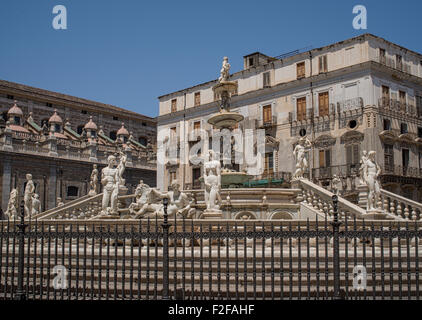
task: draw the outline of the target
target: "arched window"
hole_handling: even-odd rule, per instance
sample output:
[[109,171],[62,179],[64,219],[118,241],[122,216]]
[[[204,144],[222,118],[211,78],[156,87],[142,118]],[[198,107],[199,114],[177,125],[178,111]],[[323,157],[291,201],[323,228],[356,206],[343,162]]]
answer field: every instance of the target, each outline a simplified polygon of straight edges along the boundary
[[61,129],[61,125],[59,124],[55,124],[54,128],[55,132],[56,132],[60,133]]
[[7,111],[6,111],[2,113],[2,117],[4,121],[7,121],[8,120],[8,116]]
[[109,135],[110,139],[115,140],[117,139],[117,132],[115,131],[111,131]]
[[138,142],[144,146],[147,146],[147,138],[143,137],[139,137],[138,141],[140,141]]
[[77,197],[78,195],[78,187],[74,186],[68,186],[67,189],[67,197]]
[[77,128],[77,132],[80,136],[82,134],[84,127],[83,125],[79,126]]

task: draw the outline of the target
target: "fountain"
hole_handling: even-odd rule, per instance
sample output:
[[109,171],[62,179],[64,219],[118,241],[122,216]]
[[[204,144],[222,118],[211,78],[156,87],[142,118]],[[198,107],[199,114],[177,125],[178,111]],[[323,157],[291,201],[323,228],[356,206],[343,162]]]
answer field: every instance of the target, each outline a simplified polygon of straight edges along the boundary
[[[224,57],[220,76],[218,80],[218,84],[213,87],[213,90],[216,96],[221,100],[220,111],[209,119],[208,122],[213,128],[221,130],[227,129],[231,133],[238,123],[242,122],[244,118],[240,113],[230,111],[230,103],[231,97],[237,90],[237,82],[233,81],[229,81],[229,75],[230,65],[227,57]],[[233,169],[232,164],[226,164],[221,171],[221,184],[223,188],[233,188],[240,187],[252,177],[245,172],[239,172]]]

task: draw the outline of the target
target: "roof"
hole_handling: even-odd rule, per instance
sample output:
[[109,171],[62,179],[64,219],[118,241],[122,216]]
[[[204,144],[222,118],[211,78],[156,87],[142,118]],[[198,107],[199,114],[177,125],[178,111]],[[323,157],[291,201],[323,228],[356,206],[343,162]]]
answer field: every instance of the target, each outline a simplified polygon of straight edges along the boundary
[[57,110],[55,110],[53,115],[50,117],[49,122],[50,123],[56,123],[60,124],[64,122],[63,121],[61,117],[57,114]]
[[8,126],[12,131],[20,132],[29,133],[30,133],[29,130],[24,127],[12,124]]
[[9,110],[7,114],[10,115],[23,116],[23,112],[22,111],[17,105],[17,101],[15,99],[14,105]]
[[90,109],[94,112],[99,110],[106,113],[113,114],[119,113],[122,117],[128,117],[151,122],[155,125],[156,119],[131,111],[119,107],[90,100],[69,95],[33,87],[17,83],[4,80],[0,80],[0,90],[7,90],[7,92],[13,92],[17,95],[38,97],[39,99],[46,100],[59,104],[70,106],[74,108],[78,107],[81,109]]
[[128,130],[124,127],[124,123],[122,123],[122,127],[117,131],[117,136],[120,135],[124,135],[129,136],[129,134]]
[[90,120],[85,124],[84,129],[87,129],[97,131],[98,129],[97,125],[93,122],[92,117],[93,116],[90,116]]
[[[366,40],[371,38],[383,41],[391,45],[406,51],[410,52],[419,56],[420,56],[422,60],[422,54],[403,47],[378,36],[368,33],[361,35],[355,37],[340,41],[336,42],[332,44],[298,53],[298,54],[289,57],[289,59],[302,55],[306,54],[313,53],[327,49],[337,45],[350,43],[359,40]],[[162,95],[158,97],[158,99],[175,94],[184,92],[189,91],[197,87],[199,87],[213,83],[217,83],[217,79],[205,82],[183,89]],[[260,52],[256,52],[248,55],[244,56],[244,58],[258,53],[265,56],[270,57]],[[235,76],[240,74],[246,70],[241,70],[230,75]]]

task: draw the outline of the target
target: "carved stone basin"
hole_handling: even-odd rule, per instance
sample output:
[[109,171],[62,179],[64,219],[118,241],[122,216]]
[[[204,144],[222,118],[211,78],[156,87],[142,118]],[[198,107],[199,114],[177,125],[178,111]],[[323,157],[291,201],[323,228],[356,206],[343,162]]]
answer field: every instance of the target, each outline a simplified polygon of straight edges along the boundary
[[235,127],[236,124],[240,122],[244,119],[244,116],[238,113],[232,112],[227,112],[223,111],[211,117],[208,121],[209,124],[218,129],[229,129]]

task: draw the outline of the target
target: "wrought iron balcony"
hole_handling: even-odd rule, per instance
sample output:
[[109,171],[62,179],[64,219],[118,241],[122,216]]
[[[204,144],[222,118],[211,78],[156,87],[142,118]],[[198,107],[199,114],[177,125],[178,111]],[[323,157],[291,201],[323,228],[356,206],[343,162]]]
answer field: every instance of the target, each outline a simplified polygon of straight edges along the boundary
[[358,176],[359,172],[360,164],[349,164],[347,165],[339,165],[322,168],[315,168],[312,170],[313,174],[313,179],[316,180],[325,180],[332,179],[334,175],[338,176],[339,177],[345,177]]
[[379,108],[384,109],[390,111],[405,113],[409,115],[413,115],[414,116],[418,115],[418,113],[415,106],[410,104],[405,103],[394,99],[390,99],[385,97],[379,99],[378,104]]
[[405,166],[399,165],[387,165],[389,166],[384,166],[382,172],[383,175],[390,175],[406,177],[421,178],[422,178],[422,169]]
[[354,110],[363,107],[363,98],[361,97],[357,97],[355,98],[349,99],[338,102],[337,103],[337,111],[338,113],[346,111]]

